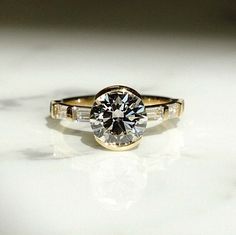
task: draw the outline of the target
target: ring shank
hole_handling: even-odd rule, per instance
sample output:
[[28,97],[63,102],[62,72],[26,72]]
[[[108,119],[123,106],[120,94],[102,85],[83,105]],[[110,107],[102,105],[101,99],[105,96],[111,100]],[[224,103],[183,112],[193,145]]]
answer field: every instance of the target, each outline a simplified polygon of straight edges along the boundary
[[[92,107],[93,104],[95,100],[95,96],[82,96],[80,97],[75,97],[63,99],[60,101],[58,101],[71,106]],[[167,98],[169,97],[152,96],[144,95],[146,96],[142,96],[142,98],[143,102],[146,107],[156,105],[166,104],[171,102],[175,99]]]
[[[60,100],[55,100],[51,102],[50,107],[51,112],[51,117],[55,119],[68,119],[76,121],[89,121],[91,108],[95,100],[94,94],[89,96],[81,96],[68,98]],[[168,119],[177,118],[183,113],[184,107],[184,103],[183,99],[175,99],[167,97],[159,96],[143,95],[142,100],[146,108],[147,116],[149,121],[152,120],[158,121],[159,123],[163,121]]]

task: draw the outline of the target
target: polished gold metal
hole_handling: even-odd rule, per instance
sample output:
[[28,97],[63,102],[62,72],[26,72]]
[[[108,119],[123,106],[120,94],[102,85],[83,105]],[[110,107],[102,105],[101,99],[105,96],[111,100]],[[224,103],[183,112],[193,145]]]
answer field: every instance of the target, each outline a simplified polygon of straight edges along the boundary
[[[89,120],[89,117],[85,115],[84,118],[79,118],[76,114],[76,110],[78,114],[80,110],[82,112],[80,113],[89,114],[90,110],[95,99],[95,96],[80,96],[78,97],[73,97],[60,100],[55,100],[51,101],[50,106],[50,113],[52,118],[55,119],[66,119],[64,118],[70,119],[76,121]],[[156,96],[150,96],[146,95],[141,97],[145,106],[148,114],[153,110],[158,107],[164,107],[165,110],[164,115],[164,120],[172,119],[168,117],[169,112],[168,105],[174,104],[178,104],[181,106],[178,108],[178,112],[177,115],[173,118],[177,118],[181,116],[184,111],[184,100],[182,99],[175,99],[166,97]],[[60,107],[65,107],[66,110],[66,117],[64,114],[63,118],[61,114],[62,114],[64,110],[61,110]],[[150,120],[151,122],[152,118],[152,117],[148,115],[149,122]]]
[[105,143],[100,140],[95,136],[94,136],[97,143],[98,143],[105,148],[113,151],[126,151],[131,149],[137,146],[140,142],[142,138],[141,136],[137,141],[136,141],[128,145],[120,146],[113,144],[109,144]]
[[[50,114],[53,119],[65,119],[73,121],[90,121],[90,111],[93,105],[96,98],[102,94],[111,90],[118,91],[129,91],[141,98],[145,106],[146,111],[148,119],[148,125],[151,126],[159,124],[163,121],[175,118],[179,118],[182,114],[184,110],[184,99],[178,99],[161,96],[149,95],[144,95],[140,96],[136,91],[131,88],[122,86],[112,86],[106,88],[102,90],[96,95],[80,96],[51,101],[50,106]],[[134,147],[140,142],[141,138],[136,142],[126,146],[109,145],[101,141],[95,137],[96,141],[101,145],[108,149],[113,150],[127,150]]]

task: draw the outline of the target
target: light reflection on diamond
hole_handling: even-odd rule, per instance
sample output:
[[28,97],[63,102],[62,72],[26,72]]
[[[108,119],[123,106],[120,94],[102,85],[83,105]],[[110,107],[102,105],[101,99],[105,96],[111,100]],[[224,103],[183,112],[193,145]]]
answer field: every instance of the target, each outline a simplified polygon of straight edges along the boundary
[[98,97],[95,102],[91,110],[90,119],[91,126],[93,130],[96,137],[103,142],[109,144],[113,144],[121,146],[132,144],[141,138],[146,128],[147,123],[147,119],[145,107],[142,101],[138,96],[128,91],[121,90],[123,91],[110,91],[103,94]]

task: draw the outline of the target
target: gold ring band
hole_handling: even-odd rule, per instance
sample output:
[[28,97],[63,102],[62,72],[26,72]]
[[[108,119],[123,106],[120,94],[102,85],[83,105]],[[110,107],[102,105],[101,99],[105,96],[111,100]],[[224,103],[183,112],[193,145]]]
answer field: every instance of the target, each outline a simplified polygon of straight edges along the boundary
[[[148,124],[153,123],[155,125],[167,120],[180,117],[184,110],[184,100],[160,96],[146,95],[140,95],[134,90],[128,87],[122,86],[113,86],[104,89],[96,95],[80,96],[51,101],[50,106],[50,114],[53,119],[65,119],[79,122],[82,121],[91,121],[91,112],[97,100],[106,95],[106,99],[108,99],[108,94],[112,96],[119,94],[119,96],[116,96],[116,101],[112,100],[114,107],[115,101],[117,105],[117,103],[121,98],[119,97],[123,97],[123,101],[120,101],[119,107],[119,111],[110,111],[111,107],[109,107],[109,114],[110,112],[113,118],[109,117],[114,121],[120,120],[125,117],[118,115],[123,115],[120,110],[121,105],[127,104],[128,101],[125,100],[129,96],[134,95],[129,99],[133,100],[135,96],[141,102],[138,107],[143,104],[146,112],[142,114],[147,117]],[[105,147],[110,149],[121,150],[123,146],[119,144],[109,143],[108,145],[106,142]],[[107,107],[108,105],[104,105],[104,101],[99,100],[98,103],[101,104],[103,102],[103,105]],[[96,140],[104,146],[97,138]],[[133,105],[130,100],[131,107]],[[133,120],[131,118],[128,123]],[[126,145],[124,146],[131,145],[130,143]],[[104,124],[104,118],[102,124]],[[125,104],[124,100],[127,102]],[[133,114],[133,118],[135,118]]]
[[[52,119],[65,119],[77,121],[89,121],[90,111],[93,104],[95,100],[95,95],[84,96],[72,97],[59,100],[55,100],[51,101],[50,106],[50,111]],[[176,99],[165,97],[159,96],[143,95],[142,98],[147,112],[148,120],[154,120],[161,119],[166,120],[180,117],[184,110],[184,99]]]

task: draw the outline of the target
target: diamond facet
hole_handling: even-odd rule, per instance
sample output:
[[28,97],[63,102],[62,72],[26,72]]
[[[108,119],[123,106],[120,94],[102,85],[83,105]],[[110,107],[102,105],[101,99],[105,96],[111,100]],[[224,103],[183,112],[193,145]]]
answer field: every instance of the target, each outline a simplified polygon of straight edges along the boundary
[[95,137],[98,142],[103,144],[105,147],[114,146],[124,147],[132,144],[139,140],[142,136],[146,128],[147,123],[147,119],[145,107],[139,94],[135,91],[129,88],[121,86],[117,86],[108,88],[98,93],[90,114],[90,121]]

